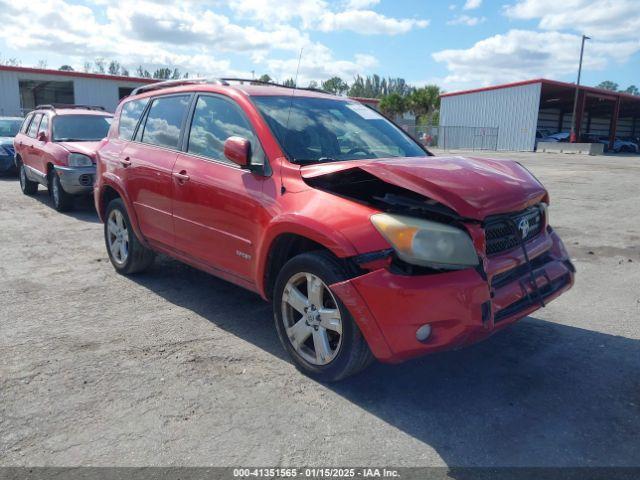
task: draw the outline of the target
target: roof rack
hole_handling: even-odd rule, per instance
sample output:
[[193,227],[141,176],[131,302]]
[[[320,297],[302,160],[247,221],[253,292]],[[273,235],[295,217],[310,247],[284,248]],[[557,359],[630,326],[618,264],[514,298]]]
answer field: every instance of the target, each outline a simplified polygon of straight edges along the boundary
[[84,109],[95,110],[106,111],[104,107],[95,105],[73,104],[53,103],[55,104],[48,104],[36,105],[35,110],[45,109],[49,110],[64,109]]
[[181,79],[161,81],[145,85],[138,87],[131,92],[131,96],[146,92],[172,87],[197,84],[208,83],[223,85],[229,85],[229,82],[236,82],[280,87],[301,90],[305,90],[324,93],[329,93],[322,89],[297,87],[285,85],[273,82],[263,81],[257,79],[237,78],[193,78],[191,79]]

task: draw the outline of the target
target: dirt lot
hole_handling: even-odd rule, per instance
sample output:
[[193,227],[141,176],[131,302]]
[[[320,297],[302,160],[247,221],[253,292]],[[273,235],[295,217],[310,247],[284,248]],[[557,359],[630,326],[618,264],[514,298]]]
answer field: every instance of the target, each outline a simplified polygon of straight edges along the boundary
[[275,335],[269,306],[255,295],[169,259],[161,259],[150,272],[130,279],[115,274],[107,259],[100,225],[89,200],[69,215],[55,213],[43,188],[34,199],[21,195],[16,179],[0,179],[0,465],[253,465],[534,466],[640,465],[640,157],[594,157],[542,154],[492,154],[521,159],[551,190],[550,217],[574,258],[578,271],[575,289],[534,315],[483,343],[461,351],[431,356],[398,366],[376,365],[361,375],[336,385],[320,385],[299,374],[287,361]]

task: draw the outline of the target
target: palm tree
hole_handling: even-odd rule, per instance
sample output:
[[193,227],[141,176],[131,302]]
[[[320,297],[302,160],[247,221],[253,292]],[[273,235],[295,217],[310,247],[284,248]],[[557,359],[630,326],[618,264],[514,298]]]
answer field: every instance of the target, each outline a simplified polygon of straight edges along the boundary
[[420,117],[431,116],[439,109],[440,103],[440,88],[435,85],[425,85],[427,86],[414,90],[409,96],[409,109],[415,114],[417,119],[420,119]]

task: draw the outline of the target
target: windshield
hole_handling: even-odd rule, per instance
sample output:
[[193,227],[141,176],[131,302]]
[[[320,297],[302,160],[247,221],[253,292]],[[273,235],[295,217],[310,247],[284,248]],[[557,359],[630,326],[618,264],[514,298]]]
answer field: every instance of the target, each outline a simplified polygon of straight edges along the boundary
[[282,147],[290,159],[297,163],[314,163],[318,162],[399,157],[415,157],[429,155],[414,140],[375,111],[357,102],[332,99],[283,96],[256,96],[252,98]]
[[112,120],[112,117],[93,115],[63,115],[54,117],[53,124],[53,133],[52,137],[53,141],[98,141],[106,137]]
[[20,128],[22,123],[22,119],[0,119],[0,137],[12,137],[16,136]]

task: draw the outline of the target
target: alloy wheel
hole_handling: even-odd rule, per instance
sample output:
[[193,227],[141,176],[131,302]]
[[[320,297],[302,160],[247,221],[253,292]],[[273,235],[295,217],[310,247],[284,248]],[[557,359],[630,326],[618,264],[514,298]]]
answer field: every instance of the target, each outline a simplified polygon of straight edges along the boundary
[[281,299],[282,316],[287,337],[295,350],[304,360],[314,365],[325,365],[329,363],[338,355],[342,342],[342,318],[334,295],[320,278],[310,273],[300,272],[291,277],[285,286]]
[[124,265],[127,260],[129,252],[129,234],[123,214],[119,210],[115,209],[110,212],[107,221],[107,241],[112,258],[119,265]]

